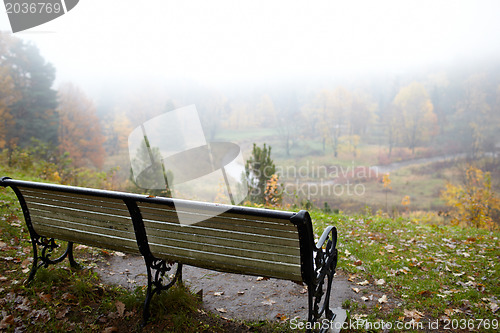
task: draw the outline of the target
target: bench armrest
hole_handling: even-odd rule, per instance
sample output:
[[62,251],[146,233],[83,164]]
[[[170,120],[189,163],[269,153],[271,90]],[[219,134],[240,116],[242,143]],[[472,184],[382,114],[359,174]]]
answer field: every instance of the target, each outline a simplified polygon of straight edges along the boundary
[[331,231],[331,230],[335,228],[334,234],[332,234],[332,238],[335,238],[335,244],[336,242],[337,235],[336,233],[336,229],[334,226],[330,226],[326,228],[320,238],[317,242],[316,245],[316,249],[318,249],[318,250],[322,248],[325,242],[328,238]]
[[337,242],[337,229],[333,226],[328,226],[325,230],[313,249],[315,253],[314,258],[315,267],[315,271],[318,272],[317,278],[321,280],[329,270],[335,270],[336,265],[337,261],[337,256],[338,252],[336,248]]

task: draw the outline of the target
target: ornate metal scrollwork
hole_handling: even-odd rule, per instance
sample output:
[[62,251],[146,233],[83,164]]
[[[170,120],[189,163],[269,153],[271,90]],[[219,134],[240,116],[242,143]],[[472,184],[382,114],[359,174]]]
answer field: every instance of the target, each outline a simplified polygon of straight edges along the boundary
[[[319,244],[319,248],[315,248],[315,255],[314,259],[315,269],[315,277],[313,285],[309,287],[309,301],[312,306],[312,313],[309,313],[309,322],[315,322],[324,315],[327,319],[332,320],[335,316],[329,307],[329,302],[331,291],[331,287],[337,263],[337,251],[336,247],[337,237],[336,229],[332,227],[327,231],[328,233],[326,239]],[[326,289],[325,286],[325,278],[326,280]],[[322,245],[326,242],[325,246]]]
[[149,307],[152,297],[156,294],[173,286],[177,281],[182,282],[182,264],[177,263],[177,268],[174,275],[167,275],[168,272],[172,271],[176,263],[156,258],[152,256],[145,257],[148,278],[148,282],[146,298],[144,303],[143,320],[143,326],[146,324],[150,316]]
[[[28,284],[32,281],[38,269],[41,267],[47,268],[50,265],[56,264],[62,261],[67,257],[68,257],[71,266],[75,268],[80,266],[74,261],[73,254],[73,243],[69,241],[65,252],[61,256],[53,260],[51,258],[53,251],[60,246],[56,243],[54,238],[48,238],[44,236],[39,236],[37,237],[32,237],[33,255],[33,264],[31,269],[30,274],[26,282]],[[38,247],[42,248],[41,249],[41,253],[42,254],[38,255]]]
[[181,267],[178,267],[176,273],[173,277],[167,275],[167,273],[171,271],[175,264],[174,262],[167,262],[167,261],[154,258],[151,262],[150,269],[155,270],[154,276],[154,280],[152,280],[152,284],[155,286],[155,290],[159,291],[169,289],[176,281],[181,279],[181,271],[182,273]]

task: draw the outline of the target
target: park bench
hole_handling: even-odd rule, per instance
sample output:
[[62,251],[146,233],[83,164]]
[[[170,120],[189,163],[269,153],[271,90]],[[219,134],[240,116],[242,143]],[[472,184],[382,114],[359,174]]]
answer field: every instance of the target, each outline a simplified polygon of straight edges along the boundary
[[[248,207],[232,206],[78,187],[17,180],[6,177],[0,179],[0,186],[11,187],[17,196],[29,231],[33,248],[33,262],[27,283],[33,280],[38,268],[58,263],[67,258],[72,266],[77,266],[73,256],[73,243],[128,253],[142,255],[145,260],[148,282],[143,312],[143,324],[147,323],[151,298],[157,293],[169,288],[178,281],[182,281],[182,264],[190,265],[218,271],[282,279],[306,284],[308,292],[308,322],[313,324],[324,317],[332,321],[335,315],[329,307],[332,281],[337,263],[337,236],[336,227],[328,226],[316,243],[308,211],[291,212]],[[180,208],[184,215],[191,214],[201,221],[193,224],[180,224],[177,214]],[[51,258],[52,251],[57,248],[56,239],[68,242],[64,254],[57,258]]]

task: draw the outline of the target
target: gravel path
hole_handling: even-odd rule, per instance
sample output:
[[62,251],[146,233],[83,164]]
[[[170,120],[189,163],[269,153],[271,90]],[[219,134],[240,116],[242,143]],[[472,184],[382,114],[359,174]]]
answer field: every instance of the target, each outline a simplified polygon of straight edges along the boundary
[[[203,306],[206,310],[219,314],[223,317],[244,320],[260,320],[267,319],[272,320],[281,317],[306,319],[308,302],[307,291],[303,286],[290,281],[275,279],[264,279],[253,276],[231,274],[212,271],[189,266],[183,266],[183,279],[186,285],[194,292],[202,291]],[[103,282],[133,289],[138,286],[147,284],[147,276],[143,257],[128,256],[113,256],[107,257],[107,261],[99,264],[97,271]],[[351,288],[351,283],[339,273],[334,280],[332,289],[331,308],[340,308],[343,300],[355,298],[356,294]]]

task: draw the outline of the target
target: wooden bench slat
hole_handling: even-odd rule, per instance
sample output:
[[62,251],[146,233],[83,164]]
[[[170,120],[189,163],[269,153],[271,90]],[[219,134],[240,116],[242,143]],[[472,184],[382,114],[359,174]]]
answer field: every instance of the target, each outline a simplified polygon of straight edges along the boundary
[[65,241],[73,242],[79,244],[84,244],[90,246],[128,253],[139,254],[139,252],[135,238],[123,238],[109,235],[105,235],[88,231],[84,231],[77,229],[72,229],[67,226],[55,225],[50,225],[44,224],[39,220],[37,232],[42,236],[53,237]]
[[94,220],[83,219],[81,218],[51,212],[34,211],[32,217],[32,222],[36,231],[38,227],[38,223],[42,223],[48,225],[53,224],[59,226],[72,225],[80,230],[87,231],[87,230],[104,234],[117,235],[130,235],[130,239],[135,239],[135,233],[131,224],[129,229],[123,229],[115,228],[112,221],[101,221],[98,223]]
[[272,261],[288,263],[300,263],[300,254],[297,248],[294,252],[290,251],[290,254],[284,254],[273,252],[273,248],[269,247],[264,250],[259,243],[255,243],[255,247],[252,249],[246,249],[239,246],[236,242],[230,245],[226,243],[210,244],[206,242],[200,241],[197,242],[187,241],[175,238],[155,237],[157,236],[148,235],[148,239],[149,243],[160,243],[169,246],[184,248],[188,250],[201,251],[208,253],[212,253],[215,255],[219,254],[231,256],[235,256],[247,259],[260,259],[264,258]]
[[38,192],[40,193],[29,193],[24,195],[25,199],[27,203],[34,202],[54,206],[58,206],[71,208],[85,210],[89,210],[108,214],[112,212],[126,217],[130,217],[128,210],[122,200],[112,199],[104,201],[100,200],[83,200],[78,196],[71,197],[63,196],[56,196],[46,193]]
[[86,211],[81,211],[58,207],[53,207],[31,203],[29,206],[33,214],[45,216],[49,217],[53,216],[57,216],[61,219],[67,218],[80,223],[111,229],[127,231],[134,231],[133,225],[130,217],[108,214],[104,214],[100,213],[96,214]]
[[291,264],[244,258],[219,254],[218,255],[201,251],[195,251],[182,248],[173,247],[157,244],[149,244],[152,251],[159,258],[176,261],[190,265],[217,270],[222,270],[237,273],[278,278],[290,279],[296,281],[302,281],[300,264],[295,265]]
[[222,244],[230,248],[239,248],[252,250],[257,248],[262,251],[273,252],[283,254],[293,255],[297,253],[297,249],[299,248],[298,241],[287,239],[274,238],[270,236],[265,237],[261,235],[246,235],[248,234],[236,235],[231,232],[216,232],[208,229],[204,235],[190,228],[188,229],[172,225],[168,230],[155,228],[148,225],[148,238],[155,237],[170,239],[177,239],[181,241],[194,242],[198,242],[204,244],[218,245]]
[[[214,216],[205,210],[201,209],[196,211],[183,212],[184,216],[192,215],[199,220],[204,220],[206,221],[196,223],[202,225],[209,220],[215,222],[219,221],[226,224],[244,225],[250,227],[256,227],[260,228],[264,227],[270,229],[296,232],[296,228],[292,223],[287,220],[273,218],[245,216],[241,214],[232,214],[225,212]],[[179,223],[177,213],[174,209],[167,206],[161,206],[157,204],[143,203],[142,202],[138,204],[143,216],[155,216],[161,220],[169,219],[169,221]]]
[[169,212],[165,211],[162,215],[156,214],[152,214],[146,210],[141,206],[139,206],[144,220],[169,223],[171,225],[179,225],[183,228],[197,227],[200,228],[207,228],[215,230],[221,230],[238,231],[249,234],[272,235],[278,235],[282,238],[297,239],[297,230],[295,226],[287,221],[281,221],[281,223],[270,223],[266,221],[260,221],[256,219],[229,219],[222,216],[208,217],[205,221],[192,224],[179,224],[178,218],[176,212]]
[[[194,208],[198,213],[211,216],[216,215],[223,215],[229,217],[240,218],[243,216],[250,219],[254,216],[259,216],[255,218],[265,221],[273,221],[277,219],[271,213],[275,212],[270,209],[256,209],[261,211],[270,212],[269,216],[264,215],[260,214],[255,215],[248,213],[253,209],[257,208],[245,207],[248,210],[244,210],[235,212],[229,210],[222,209],[224,207],[231,207],[233,206],[221,205],[210,203],[200,202],[199,205],[193,204],[188,205],[177,202],[177,204],[169,203],[165,202],[165,203],[152,202],[145,200],[141,200],[137,203],[144,208],[157,209],[161,211],[167,209],[173,210],[177,209],[182,210],[193,211]],[[153,198],[157,200],[157,197]],[[217,209],[218,206],[220,209]]]
[[148,235],[152,229],[179,232],[190,233],[201,236],[212,237],[218,236],[224,238],[231,238],[237,240],[244,240],[251,241],[259,238],[263,243],[272,244],[276,244],[282,246],[298,246],[298,238],[297,234],[278,233],[267,230],[260,230],[260,233],[249,232],[246,230],[235,230],[227,228],[225,229],[219,228],[221,229],[206,227],[202,227],[195,225],[182,226],[178,224],[160,221],[152,221],[148,219],[143,221]]
[[81,201],[96,202],[102,202],[105,207],[107,203],[119,203],[124,201],[118,198],[88,195],[80,193],[75,193],[69,190],[64,190],[56,191],[44,189],[39,189],[23,187],[17,187],[22,190],[23,195],[29,194],[29,195],[42,197],[52,198],[56,200],[66,201],[70,202],[75,201],[74,197]]

